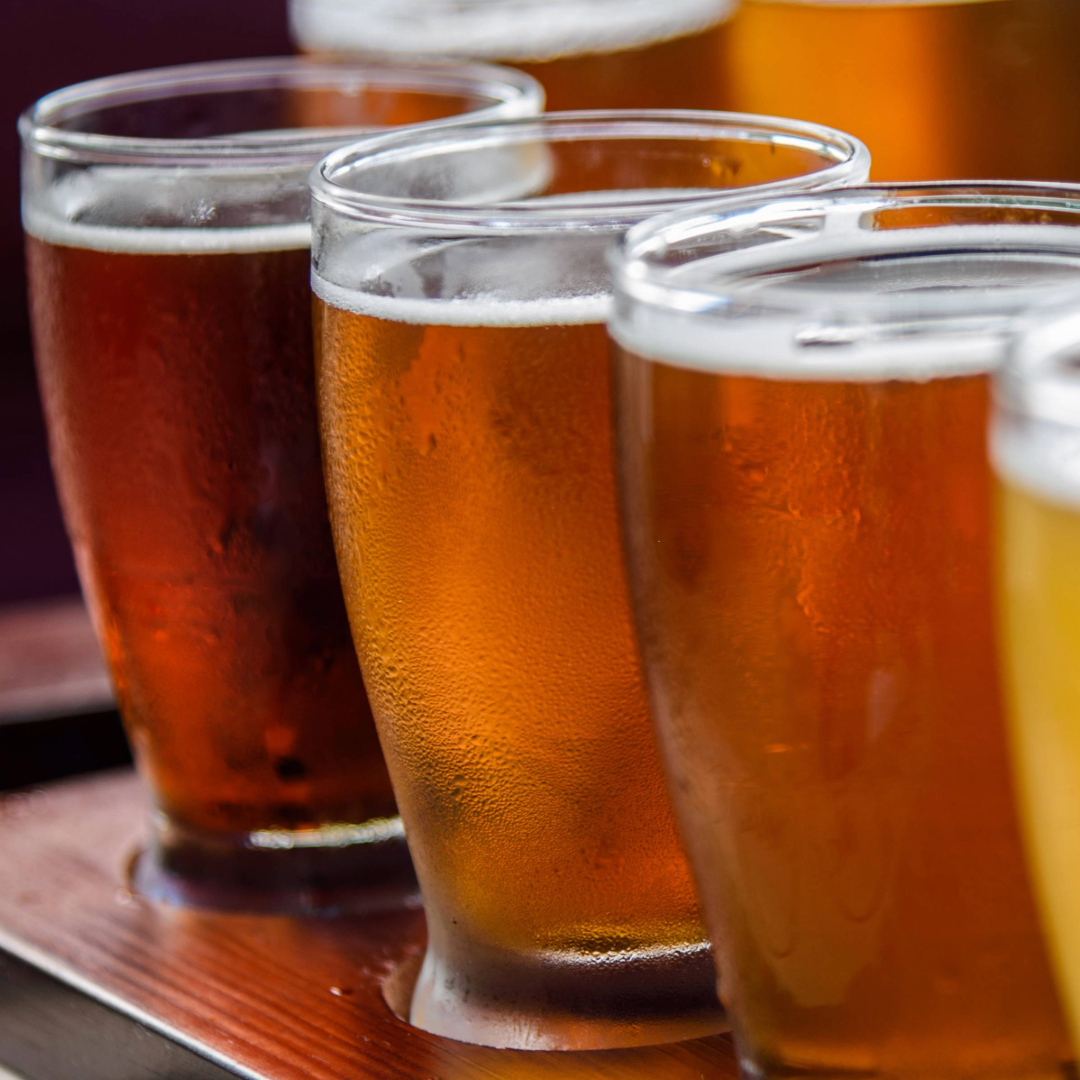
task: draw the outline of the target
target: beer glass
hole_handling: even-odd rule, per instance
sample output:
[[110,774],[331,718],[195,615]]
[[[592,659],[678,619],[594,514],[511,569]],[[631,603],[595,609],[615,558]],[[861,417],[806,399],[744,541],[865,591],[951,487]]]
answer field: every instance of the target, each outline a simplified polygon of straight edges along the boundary
[[726,108],[729,95],[725,44],[734,0],[527,0],[290,0],[292,37],[302,51],[324,55],[356,55],[410,58],[426,55],[468,57],[510,64],[535,76],[544,85],[549,109],[616,108]]
[[1021,812],[1036,889],[1075,1045],[1080,1034],[1080,939],[1077,919],[1080,891],[1076,854],[1080,840],[1080,371],[1080,305],[1029,329],[1019,340],[998,377],[991,452],[999,482],[999,619]]
[[411,1002],[411,1022],[436,1033],[490,1045],[556,1049],[630,1046],[715,1032],[721,1028],[708,948],[653,742],[633,639],[618,538],[609,407],[606,248],[626,227],[659,210],[739,184],[808,190],[856,179],[868,170],[866,149],[839,133],[794,122],[711,112],[556,113],[537,120],[463,123],[437,131],[373,137],[328,158],[313,175],[313,272],[319,412],[331,519],[352,630],[428,910],[429,946]]
[[1010,779],[992,612],[991,483],[986,441],[989,378],[1017,314],[1069,291],[1080,299],[1080,188],[958,184],[864,188],[703,209],[637,227],[614,257],[617,443],[630,584],[645,674],[673,796],[717,958],[720,993],[735,1030],[740,1060],[751,1077],[802,1073],[900,1077],[1056,1077],[1070,1053],[1025,871]]
[[873,152],[875,180],[902,181],[986,177],[1041,180],[1080,180],[1080,112],[1072,105],[1080,95],[1080,66],[1075,61],[1075,43],[1080,37],[1080,6],[1071,0],[778,0],[745,0],[728,25],[724,69],[730,82],[730,107],[763,112],[791,113],[844,128],[864,140]]
[[75,86],[41,99],[19,122],[24,145],[23,204],[36,358],[60,498],[83,585],[135,755],[153,797],[150,846],[134,870],[138,887],[163,900],[249,909],[302,910],[380,903],[380,889],[399,890],[411,880],[407,851],[352,645],[335,565],[322,482],[313,384],[307,171],[324,153],[364,130],[400,119],[434,119],[476,109],[490,115],[530,115],[542,107],[540,88],[524,74],[487,67],[385,64],[334,66],[283,59],[210,64],[131,74]]

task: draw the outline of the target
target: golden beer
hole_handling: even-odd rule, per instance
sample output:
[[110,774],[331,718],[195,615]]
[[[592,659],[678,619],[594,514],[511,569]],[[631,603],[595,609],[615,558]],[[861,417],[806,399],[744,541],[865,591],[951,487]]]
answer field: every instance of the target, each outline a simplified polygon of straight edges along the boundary
[[796,115],[849,130],[872,148],[875,180],[963,179],[972,177],[1074,181],[1080,179],[1080,113],[1072,105],[1080,95],[1080,68],[1075,59],[1075,43],[1080,37],[1080,7],[1071,0],[946,0],[942,2],[848,2],[844,0],[745,0],[730,23],[725,64],[731,80],[732,108],[776,115]]
[[[812,199],[787,213],[788,199],[760,209],[760,225],[689,229],[702,270],[678,258],[678,244],[642,232],[635,242],[663,252],[663,268],[625,276],[616,311],[618,432],[629,565],[645,667],[675,800],[718,960],[721,992],[747,1065],[757,1074],[856,1072],[866,1076],[1056,1077],[1070,1052],[1026,874],[1009,767],[992,608],[991,478],[985,445],[989,373],[1001,352],[1000,317],[1026,302],[1026,282],[1059,273],[1058,254],[1010,259],[1008,226],[940,227],[886,228],[889,193],[856,189],[820,200],[823,234],[814,240]],[[945,220],[949,192],[924,199]],[[1080,282],[1080,231],[1071,250],[1072,274]],[[742,260],[737,278],[724,278],[725,259]],[[958,220],[974,196],[957,191]],[[654,290],[671,280],[673,307]],[[981,213],[989,219],[995,194],[986,190]]]
[[[535,305],[536,325],[515,325],[517,312],[477,309],[474,325],[439,325],[446,305],[433,303],[427,313],[388,303],[382,318],[319,302],[321,407],[334,526],[340,543],[342,579],[367,682],[392,755],[410,761],[397,771],[399,797],[418,835],[426,902],[454,926],[455,939],[441,942],[449,971],[469,971],[474,994],[498,1001],[499,987],[485,987],[482,965],[520,955],[514,976],[524,982],[573,978],[575,967],[609,961],[622,996],[664,993],[666,1006],[700,1013],[699,1033],[717,1029],[708,1009],[709,963],[697,907],[657,757],[649,740],[647,710],[633,643],[620,559],[609,419],[609,371],[604,324],[563,322],[557,306]],[[700,979],[664,982],[664,953],[702,958]]]
[[[352,630],[408,833],[428,914],[429,944],[411,1006],[411,1021],[437,1033],[489,1044],[555,1049],[637,1045],[720,1030],[711,960],[655,747],[630,622],[615,503],[604,255],[611,238],[655,208],[676,205],[736,174],[811,185],[864,168],[861,152],[830,168],[805,131],[796,157],[720,114],[559,114],[524,124],[499,124],[364,144],[330,159],[315,186],[313,253],[320,425],[332,523]],[[469,182],[488,184],[496,166],[511,180],[517,164],[533,198],[500,205],[464,204]],[[448,202],[408,198],[435,176]]]
[[[1069,334],[1067,351],[1057,355],[1046,352],[1039,331],[1022,345],[1020,357],[1049,361],[1047,372],[1029,371],[1022,361],[1010,364],[992,439],[999,482],[999,602],[1017,780],[1030,860],[1043,917],[1075,1042],[1080,1034],[1080,927],[1075,916],[1080,904],[1080,877],[1076,857],[1080,833],[1080,478],[1076,465],[1080,439],[1080,412],[1076,407],[1076,375],[1070,364],[1075,352],[1076,319],[1059,323]],[[1049,416],[1010,398],[1009,387],[1041,383],[1060,391],[1060,406]]]
[[615,108],[727,108],[730,94],[724,58],[733,0],[501,0],[460,3],[417,0],[374,6],[361,0],[293,0],[290,6],[293,38],[302,50],[325,55],[369,55],[414,58],[424,56],[479,58],[510,64],[536,77],[545,88],[548,110]]

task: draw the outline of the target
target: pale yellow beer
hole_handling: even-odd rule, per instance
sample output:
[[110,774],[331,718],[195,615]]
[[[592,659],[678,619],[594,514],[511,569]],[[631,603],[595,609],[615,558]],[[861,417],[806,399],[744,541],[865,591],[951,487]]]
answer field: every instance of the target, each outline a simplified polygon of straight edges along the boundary
[[[1031,864],[1046,928],[1075,1043],[1080,1035],[1080,832],[1080,467],[1080,414],[1075,396],[1067,397],[1077,377],[1063,364],[1057,371],[1064,392],[1059,399],[1066,407],[1056,419],[1024,414],[1023,404],[1015,412],[1007,397],[999,409],[993,441],[999,484],[999,591],[1001,640],[1005,656],[1015,764]],[[1027,375],[1018,364],[1002,384],[1021,383]]]

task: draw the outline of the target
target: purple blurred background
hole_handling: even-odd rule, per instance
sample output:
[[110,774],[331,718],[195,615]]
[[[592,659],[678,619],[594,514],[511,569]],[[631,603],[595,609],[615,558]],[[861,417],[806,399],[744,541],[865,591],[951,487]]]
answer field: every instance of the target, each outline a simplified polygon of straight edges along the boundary
[[0,290],[0,605],[76,592],[78,588],[52,485],[30,352],[19,208],[18,143],[14,127],[19,113],[41,95],[81,80],[143,68],[206,60],[289,53],[285,0],[63,0],[0,0],[0,274],[3,286]]

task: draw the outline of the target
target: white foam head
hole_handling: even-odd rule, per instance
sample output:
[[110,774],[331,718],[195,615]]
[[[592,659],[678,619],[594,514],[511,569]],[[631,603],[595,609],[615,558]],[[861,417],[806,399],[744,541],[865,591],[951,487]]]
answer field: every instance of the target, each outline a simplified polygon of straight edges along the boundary
[[23,218],[24,229],[29,235],[51,244],[114,253],[169,254],[213,254],[267,252],[303,249],[310,247],[311,228],[309,223],[231,228],[133,228],[113,227],[67,222],[24,207]]
[[616,52],[686,35],[719,23],[731,13],[735,0],[545,0],[535,3],[476,0],[465,4],[449,0],[291,0],[290,17],[293,36],[301,48],[312,51],[359,51],[395,56],[435,55],[506,61],[544,61],[583,54]]
[[1034,424],[1020,424],[1009,418],[1000,417],[992,424],[990,442],[991,457],[995,471],[1009,485],[1028,492],[1049,503],[1080,510],[1080,430]]
[[523,327],[596,324],[605,322],[611,299],[604,295],[547,297],[534,300],[510,299],[484,295],[444,300],[404,296],[400,297],[376,295],[342,287],[312,273],[312,289],[316,296],[332,307],[353,313],[391,321],[425,325],[446,325],[480,327]]
[[873,382],[895,380],[917,382],[987,373],[999,365],[1005,344],[1008,326],[985,327],[976,334],[947,334],[914,339],[860,338],[857,331],[847,339],[832,326],[779,316],[743,324],[696,326],[667,313],[647,312],[638,314],[632,323],[617,320],[608,324],[613,338],[627,351],[659,363],[716,374],[753,376],[798,381]]
[[1000,365],[1018,316],[1064,295],[1080,295],[1080,228],[1073,226],[1006,224],[875,230],[861,219],[838,212],[817,232],[786,234],[781,227],[765,242],[694,259],[651,273],[626,271],[610,324],[612,335],[625,349],[652,360],[718,374],[739,374],[781,379],[837,381],[921,381],[991,372]]
[[[286,183],[271,170],[235,174],[208,181],[206,171],[176,169],[156,175],[153,170],[98,167],[75,172],[57,183],[26,195],[22,207],[23,227],[28,234],[52,244],[117,253],[196,254],[293,250],[310,247],[311,225],[305,220],[232,225],[219,222],[259,216],[251,212],[297,187],[291,179]],[[214,200],[207,199],[207,190],[214,190]]]
[[1011,485],[1026,490],[1047,501],[1080,510],[1080,303],[1076,302],[1026,318],[1011,342],[1008,361],[995,384],[996,407],[991,433],[991,453],[997,473]]
[[313,292],[334,308],[388,320],[431,325],[491,326],[535,326],[604,323],[610,305],[611,285],[604,254],[616,233],[612,229],[525,231],[493,229],[489,234],[440,237],[421,227],[405,227],[364,229],[331,214],[324,219],[316,212],[312,282]]

